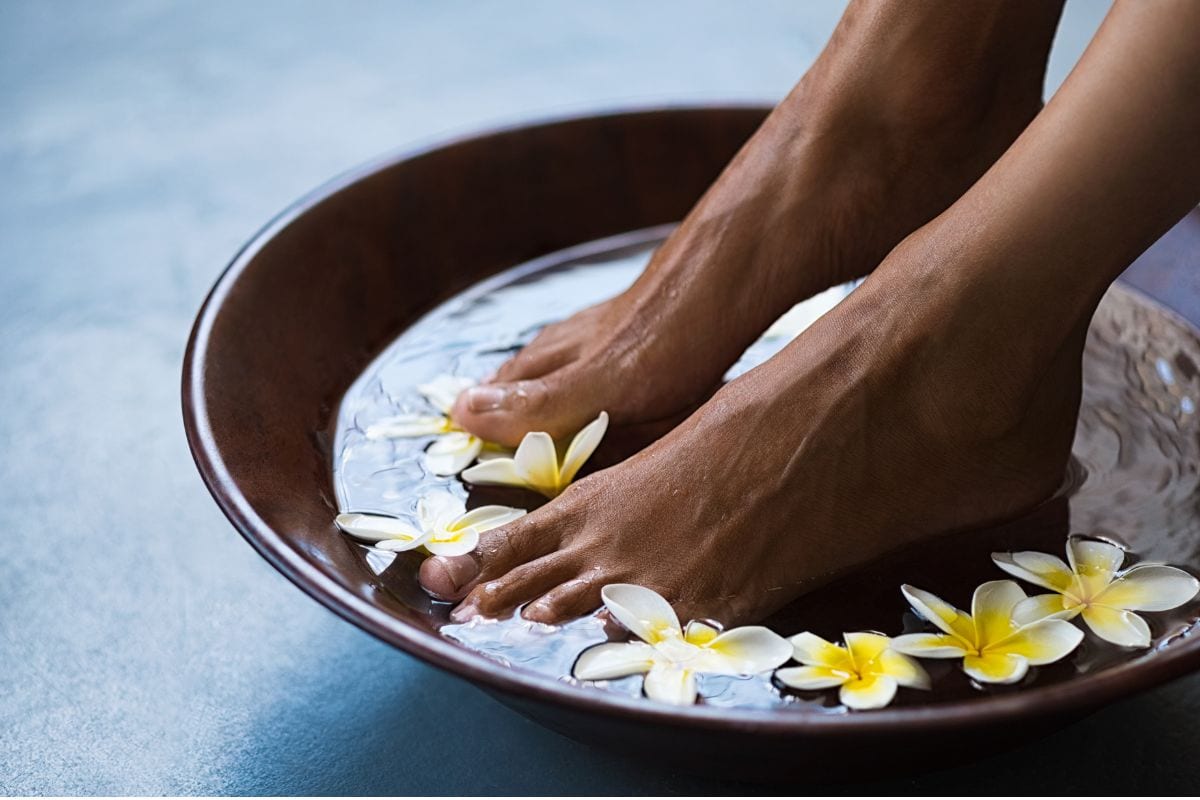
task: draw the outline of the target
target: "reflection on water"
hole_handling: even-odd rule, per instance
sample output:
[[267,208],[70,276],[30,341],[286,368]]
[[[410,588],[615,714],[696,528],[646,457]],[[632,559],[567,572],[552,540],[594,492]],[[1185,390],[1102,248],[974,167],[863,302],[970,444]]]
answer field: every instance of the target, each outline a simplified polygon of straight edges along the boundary
[[[1062,556],[1068,532],[1095,533],[1125,546],[1139,560],[1162,561],[1200,572],[1200,423],[1195,405],[1200,398],[1200,340],[1186,325],[1134,293],[1114,287],[1093,320],[1085,355],[1083,400],[1074,449],[1073,474],[1063,494],[1021,519],[996,528],[941,538],[894,555],[820,589],[773,616],[767,623],[786,636],[806,629],[835,640],[843,631],[879,629],[894,634],[921,629],[898,592],[902,581],[930,589],[962,608],[968,607],[971,590],[982,581],[1005,577],[990,562],[991,551],[1033,549]],[[550,259],[514,269],[441,305],[398,338],[347,392],[339,412],[334,471],[340,509],[414,517],[418,496],[434,488],[467,497],[457,478],[439,478],[424,470],[421,455],[428,439],[369,440],[362,433],[371,423],[401,413],[428,411],[413,387],[445,372],[477,378],[488,375],[546,324],[620,292],[641,272],[654,242],[579,258]],[[509,667],[532,670],[568,682],[574,660],[584,648],[608,639],[603,623],[591,616],[554,628],[514,617],[440,626],[442,634]],[[1088,636],[1078,651],[1059,664],[1033,669],[1021,685],[1065,680],[1076,674],[1151,655],[1152,651],[1178,636],[1193,635],[1200,601],[1178,610],[1146,615],[1156,639],[1150,652],[1131,652]],[[707,676],[700,681],[704,703],[842,713],[829,694],[783,694],[765,677],[739,678]],[[764,361],[786,344],[789,336],[850,291],[841,287],[805,304],[750,348],[730,371],[731,378]],[[393,555],[359,545],[366,568],[401,601],[418,606],[414,556],[395,561]],[[952,661],[925,661],[936,691],[899,693],[897,705],[942,702],[980,694]],[[640,676],[601,683],[605,690],[638,695]],[[527,505],[530,498],[476,494],[471,500]],[[988,687],[985,692],[1010,692],[1015,687]],[[448,608],[435,604],[443,619]]]

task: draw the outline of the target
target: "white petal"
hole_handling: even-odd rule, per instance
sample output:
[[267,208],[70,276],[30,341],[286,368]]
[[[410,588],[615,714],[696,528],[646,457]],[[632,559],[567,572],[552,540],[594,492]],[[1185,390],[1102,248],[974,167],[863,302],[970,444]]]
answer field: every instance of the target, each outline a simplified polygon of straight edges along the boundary
[[899,686],[928,690],[931,686],[931,680],[928,674],[917,660],[890,647],[877,657],[871,668],[872,674],[882,674],[894,679]]
[[403,552],[417,549],[428,544],[432,536],[432,532],[426,532],[413,539],[387,539],[376,542],[374,546],[380,549],[392,552]]
[[560,485],[564,487],[571,482],[584,464],[597,448],[606,432],[609,418],[606,412],[601,412],[597,419],[591,422],[576,434],[566,451],[559,474]]
[[1126,554],[1123,549],[1107,542],[1073,536],[1068,539],[1067,549],[1068,559],[1074,572],[1086,577],[1105,581],[1109,580],[1120,567]]
[[963,662],[963,669],[969,676],[982,683],[1007,684],[1019,682],[1027,673],[1029,664],[1023,657],[1014,654],[985,652],[981,655],[966,655]]
[[698,646],[707,644],[718,637],[721,631],[714,627],[698,620],[693,620],[684,627],[684,639],[687,643]]
[[843,634],[843,640],[856,671],[861,673],[866,666],[889,648],[891,639],[881,634],[868,632],[848,632]]
[[895,696],[898,686],[896,680],[888,676],[878,675],[851,680],[843,684],[839,692],[839,698],[843,705],[855,710],[865,710],[881,708],[889,704]]
[[477,457],[480,462],[485,461],[502,458],[512,458],[516,452],[512,449],[491,443],[483,442],[482,448]]
[[468,378],[450,375],[439,375],[429,382],[424,384],[418,385],[417,389],[433,407],[447,415],[449,414],[459,394],[466,389],[475,385],[476,381]]
[[933,594],[909,585],[902,585],[901,590],[913,609],[922,617],[946,633],[960,638],[967,642],[974,642],[974,626],[969,616],[950,604]]
[[791,637],[789,641],[793,648],[793,658],[802,664],[826,667],[841,671],[852,671],[853,663],[847,649],[830,642],[810,632],[802,632]]
[[408,523],[393,517],[356,513],[338,514],[335,522],[340,529],[358,539],[369,542],[376,542],[392,539],[410,541],[421,537],[423,533]]
[[1012,620],[1016,625],[1021,626],[1047,618],[1071,619],[1079,614],[1079,606],[1065,607],[1063,596],[1058,594],[1045,594],[1029,597],[1019,602],[1012,611]]
[[1083,638],[1083,633],[1078,627],[1062,619],[1044,619],[1023,627],[1006,639],[989,648],[989,652],[994,651],[1017,655],[1025,659],[1032,665],[1042,665],[1055,662],[1067,656],[1079,645]]
[[1096,602],[1103,605],[1135,611],[1163,611],[1175,608],[1193,599],[1200,590],[1200,581],[1188,573],[1178,568],[1162,565],[1145,565],[1132,568],[1112,583],[1095,598]]
[[774,675],[784,684],[794,689],[809,691],[819,690],[841,685],[853,676],[849,673],[822,666],[807,665],[796,667],[791,667],[778,670]]
[[1151,633],[1145,620],[1133,612],[1099,605],[1090,605],[1082,611],[1083,620],[1095,635],[1109,642],[1122,646],[1144,648],[1151,644]]
[[659,661],[682,665],[686,664],[689,669],[693,669],[698,662],[696,660],[703,652],[701,647],[690,643],[680,636],[668,633],[654,643]]
[[682,636],[682,631],[678,618],[670,604],[655,592],[647,588],[631,584],[608,584],[602,590],[602,599],[609,612],[632,633],[650,644],[655,644],[671,632]]
[[452,530],[461,528],[470,527],[482,532],[503,526],[524,516],[527,512],[523,509],[497,505],[487,505],[478,507],[467,512],[455,520],[447,527]]
[[590,648],[581,654],[574,667],[573,673],[575,678],[582,680],[608,680],[646,672],[654,665],[654,650],[651,646],[641,642],[604,643]]
[[915,633],[898,636],[892,639],[891,648],[899,653],[925,658],[956,658],[964,656],[967,651],[962,640],[952,634]]
[[788,661],[792,656],[792,645],[784,638],[762,626],[746,626],[724,632],[703,647],[702,652],[695,660],[694,668],[697,672],[730,675],[751,675],[775,669]]
[[447,557],[464,555],[473,551],[477,546],[480,538],[478,530],[471,528],[465,528],[444,537],[431,536],[423,545],[430,554]]
[[526,485],[552,498],[557,495],[559,489],[557,453],[552,438],[546,432],[529,432],[523,438],[513,459],[516,469],[524,478]]
[[470,465],[479,454],[482,448],[482,440],[470,434],[459,432],[451,432],[442,435],[432,443],[425,453],[425,461],[428,468],[433,474],[440,476],[456,475]]
[[461,477],[466,482],[477,485],[498,485],[522,487],[528,486],[524,476],[517,468],[514,460],[509,458],[496,458],[478,463],[462,472]]
[[1018,584],[1010,580],[988,581],[976,588],[972,600],[972,617],[976,630],[978,646],[984,646],[988,643],[999,641],[1012,634],[1018,626],[1012,621],[1013,609],[1027,597]]
[[462,499],[443,491],[435,491],[423,496],[418,500],[417,509],[417,516],[422,528],[426,531],[437,531],[465,512],[465,505]]
[[448,428],[448,420],[443,416],[434,416],[409,414],[392,417],[382,420],[371,425],[366,429],[365,434],[368,439],[377,440],[396,438],[409,438],[440,434],[446,432]]
[[1051,555],[1030,551],[1011,553],[992,553],[992,560],[1001,569],[1016,577],[1050,590],[1060,592],[1071,586],[1072,574],[1070,567],[1060,559]]
[[675,705],[690,705],[694,703],[697,693],[695,674],[691,671],[677,666],[668,666],[656,664],[646,675],[643,685],[643,689],[647,697],[658,701]]

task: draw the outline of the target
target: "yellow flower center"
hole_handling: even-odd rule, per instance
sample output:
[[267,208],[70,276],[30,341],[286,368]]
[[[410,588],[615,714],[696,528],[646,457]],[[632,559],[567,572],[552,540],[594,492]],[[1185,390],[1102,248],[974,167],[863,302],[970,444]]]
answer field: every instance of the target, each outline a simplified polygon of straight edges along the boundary
[[1081,607],[1088,607],[1103,590],[1109,585],[1109,581],[1103,575],[1081,574],[1075,575],[1070,586],[1062,594],[1064,610],[1071,610]]

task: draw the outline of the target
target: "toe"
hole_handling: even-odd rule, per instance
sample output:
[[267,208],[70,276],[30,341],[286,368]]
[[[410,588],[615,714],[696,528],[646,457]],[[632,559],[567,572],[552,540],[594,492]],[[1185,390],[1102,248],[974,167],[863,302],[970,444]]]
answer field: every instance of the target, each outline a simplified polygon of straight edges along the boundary
[[472,555],[450,556],[434,556],[427,559],[421,565],[418,576],[421,586],[436,599],[450,601],[461,599],[470,588],[479,572],[479,564]]
[[544,593],[565,580],[569,580],[576,570],[575,562],[562,554],[556,553],[519,566],[497,579],[481,583],[474,588],[452,615],[456,620],[466,619],[478,613],[490,617],[498,616]]
[[568,342],[543,343],[538,341],[523,349],[499,367],[489,384],[500,383],[509,383],[541,377],[568,363],[574,356],[576,348]]
[[581,384],[571,369],[562,369],[543,377],[517,381],[489,383],[468,389],[459,396],[452,412],[454,419],[466,429],[486,440],[511,447],[519,445],[524,435],[532,431],[545,431],[557,440],[570,437],[594,418],[602,408],[596,406],[596,392]]
[[578,576],[552,589],[530,604],[523,612],[523,616],[531,621],[553,624],[583,616],[599,608],[602,602],[600,592],[606,581],[596,573],[588,575]]
[[423,563],[419,572],[420,585],[431,595],[441,600],[459,600],[481,582],[488,581],[505,574],[515,567],[538,558],[552,551],[559,543],[557,516],[547,512],[528,515],[510,524],[483,533],[475,550],[470,554],[459,556],[432,556]]

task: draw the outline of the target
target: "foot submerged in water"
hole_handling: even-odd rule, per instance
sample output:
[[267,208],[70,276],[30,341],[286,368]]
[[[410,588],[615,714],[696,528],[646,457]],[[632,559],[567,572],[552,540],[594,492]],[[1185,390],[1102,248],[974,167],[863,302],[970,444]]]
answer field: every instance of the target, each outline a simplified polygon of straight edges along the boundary
[[525,603],[526,618],[555,623],[598,608],[604,584],[633,583],[652,588],[676,604],[682,616],[716,618],[731,624],[759,619],[813,587],[923,537],[992,522],[1033,507],[1058,489],[1066,467],[1078,408],[1082,334],[1032,366],[1015,356],[1002,374],[1025,376],[1002,387],[980,381],[974,349],[1002,329],[986,322],[987,300],[961,297],[970,287],[946,284],[928,265],[938,244],[919,234],[896,251],[857,291],[769,361],[731,382],[670,434],[626,461],[576,482],[555,500],[511,525],[484,535],[474,555],[427,560],[420,573],[427,590],[448,599],[464,598],[453,617],[496,616]]
[[[1003,152],[1040,108],[1041,78],[1058,11],[1054,3],[981,6],[974,12],[996,16],[985,26],[963,16],[930,20],[920,6],[852,4],[827,49],[625,293],[547,329],[485,384],[458,397],[455,420],[484,439],[515,446],[529,430],[566,438],[605,410],[616,427],[691,416],[636,456],[573,484],[549,505],[483,537],[474,555],[426,560],[420,581],[435,596],[462,601],[454,616],[497,615],[527,602],[526,617],[552,623],[594,610],[606,583],[635,583],[658,590],[688,616],[717,618],[732,624],[761,617],[822,582],[924,536],[996,520],[1036,504],[1058,488],[1069,453],[1078,403],[1082,334],[1038,360],[1014,350],[1011,363],[991,363],[1006,379],[997,386],[980,381],[975,366],[1010,319],[985,325],[996,304],[952,276],[972,258],[957,245],[976,219],[950,232],[908,234],[946,209]],[[705,399],[733,361],[783,310],[817,291],[866,273],[892,253],[853,295],[773,358]],[[911,46],[932,30],[932,48]],[[938,27],[966,24],[956,35]]]

